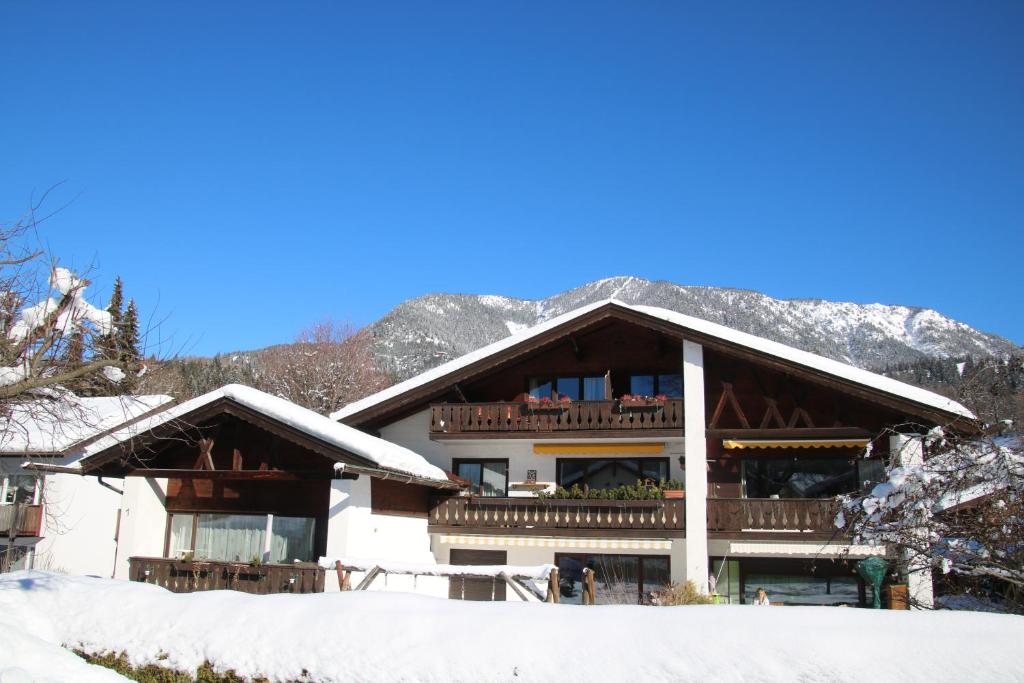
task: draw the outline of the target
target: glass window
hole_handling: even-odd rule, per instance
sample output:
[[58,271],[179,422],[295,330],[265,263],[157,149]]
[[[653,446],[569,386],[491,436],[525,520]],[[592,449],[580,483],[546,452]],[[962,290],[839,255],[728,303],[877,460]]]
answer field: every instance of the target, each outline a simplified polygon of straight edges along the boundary
[[733,560],[714,560],[712,564],[712,575],[714,586],[713,592],[718,594],[720,604],[741,604],[740,577],[739,561]]
[[580,389],[581,379],[578,377],[559,377],[556,382],[557,398],[567,397],[575,401],[580,399]]
[[195,557],[212,560],[249,562],[255,559],[264,560],[265,539],[267,523],[267,515],[259,515],[199,514],[198,518],[195,551]]
[[170,543],[168,551],[168,556],[174,558],[179,558],[188,553],[193,553],[193,530],[194,514],[172,514],[170,528]]
[[656,394],[663,394],[669,398],[681,398],[683,395],[683,383],[681,374],[664,374],[658,375]]
[[635,485],[638,480],[650,479],[656,482],[668,479],[668,460],[664,458],[623,458],[589,459],[564,458],[557,461],[558,485],[570,489],[573,485],[586,486],[592,489],[614,488],[625,485]]
[[583,400],[605,400],[605,379],[602,375],[595,377],[583,377]]
[[794,458],[743,459],[743,471],[746,498],[827,498],[854,491],[859,487],[857,470],[848,460],[841,458],[824,459]]
[[642,478],[647,479],[651,479],[655,482],[666,481],[669,479],[668,472],[668,461],[664,459],[649,458],[651,459],[642,459],[639,461],[641,469],[640,469]]
[[774,604],[819,605],[855,605],[859,603],[858,580],[852,576],[823,577],[791,575],[747,574],[744,581],[744,603],[752,604],[758,588],[764,588],[770,602]]
[[507,489],[507,480],[508,460],[489,461],[485,460],[472,460],[470,461],[454,461],[454,467],[456,475],[471,482],[470,489],[473,495],[491,497],[505,497]]
[[9,545],[5,544],[0,546],[0,572],[11,571],[32,569],[34,551],[31,546],[27,546]]
[[595,597],[596,604],[635,604],[646,602],[650,592],[663,589],[670,583],[669,558],[662,556],[647,556],[599,554],[559,555],[555,558],[559,568],[560,602],[572,604],[583,604],[583,569],[588,568],[594,571]]
[[630,394],[634,396],[655,396],[655,392],[654,375],[632,375],[630,379]]
[[315,520],[311,518],[287,517],[275,515],[272,520],[272,528],[269,561],[273,563],[291,563],[296,560],[304,562],[314,561],[314,534]]
[[533,378],[530,380],[529,393],[530,396],[536,398],[552,398],[552,383],[550,379],[543,379]]
[[883,460],[878,459],[863,459],[857,461],[859,483],[862,490],[868,491],[873,488],[876,484],[885,482],[887,479]]
[[1,502],[11,504],[18,503],[31,504],[35,503],[35,495],[38,478],[33,475],[9,475],[6,479],[6,488],[4,498]]

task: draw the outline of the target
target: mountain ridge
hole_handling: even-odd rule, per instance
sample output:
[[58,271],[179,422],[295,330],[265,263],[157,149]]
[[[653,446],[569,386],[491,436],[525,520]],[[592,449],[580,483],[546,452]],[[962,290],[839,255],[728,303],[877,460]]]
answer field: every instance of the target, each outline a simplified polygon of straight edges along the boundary
[[498,294],[426,294],[401,303],[369,327],[374,337],[378,366],[400,381],[526,328],[590,303],[613,298],[632,304],[658,306],[711,321],[869,369],[933,358],[980,356],[1004,357],[1021,351],[1013,342],[997,335],[986,333],[928,308],[891,304],[839,302],[822,299],[776,299],[755,290],[697,285],[681,285],[665,280],[652,281],[628,275],[600,279],[541,299],[521,299]]

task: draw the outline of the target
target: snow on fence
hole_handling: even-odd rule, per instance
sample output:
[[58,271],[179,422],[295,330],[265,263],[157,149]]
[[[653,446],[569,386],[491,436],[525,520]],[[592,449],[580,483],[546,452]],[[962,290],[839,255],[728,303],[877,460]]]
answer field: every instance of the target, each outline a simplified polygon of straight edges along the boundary
[[[504,565],[460,565],[392,562],[368,559],[322,557],[319,561],[320,566],[326,569],[334,568],[337,573],[339,589],[343,591],[353,590],[365,592],[379,576],[397,575],[412,576],[414,581],[420,576],[452,578],[460,578],[460,599],[465,597],[466,579],[490,579],[492,583],[491,594],[493,600],[500,581],[507,586],[523,601],[540,601],[557,603],[559,599],[558,569],[555,565],[547,564],[532,566]],[[363,573],[363,579],[352,589],[351,583],[353,572]],[[548,588],[544,592],[538,588],[537,582],[545,582]]]

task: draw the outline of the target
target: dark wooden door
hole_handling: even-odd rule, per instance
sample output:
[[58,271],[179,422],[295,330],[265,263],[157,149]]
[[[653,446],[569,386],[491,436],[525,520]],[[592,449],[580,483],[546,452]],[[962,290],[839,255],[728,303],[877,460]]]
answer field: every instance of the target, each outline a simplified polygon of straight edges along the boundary
[[[494,579],[451,577],[449,583],[449,598],[484,601],[504,601],[506,597],[506,585],[503,579],[499,578]],[[507,565],[507,551],[452,549],[450,553],[449,565]]]

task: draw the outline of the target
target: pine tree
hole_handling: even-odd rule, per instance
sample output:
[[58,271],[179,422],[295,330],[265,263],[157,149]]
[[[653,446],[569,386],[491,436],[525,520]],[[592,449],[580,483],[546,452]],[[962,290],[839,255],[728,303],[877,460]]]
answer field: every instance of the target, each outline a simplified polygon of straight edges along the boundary
[[141,360],[141,353],[139,349],[139,329],[138,312],[134,299],[130,299],[120,328],[117,333],[119,339],[120,359],[130,368],[137,366]]
[[85,340],[83,332],[79,329],[75,329],[70,335],[61,355],[61,363],[69,366],[82,364],[85,359]]
[[120,358],[120,339],[123,322],[123,284],[121,278],[116,276],[111,297],[107,310],[111,317],[111,332],[103,337],[99,346],[103,357],[115,360]]

